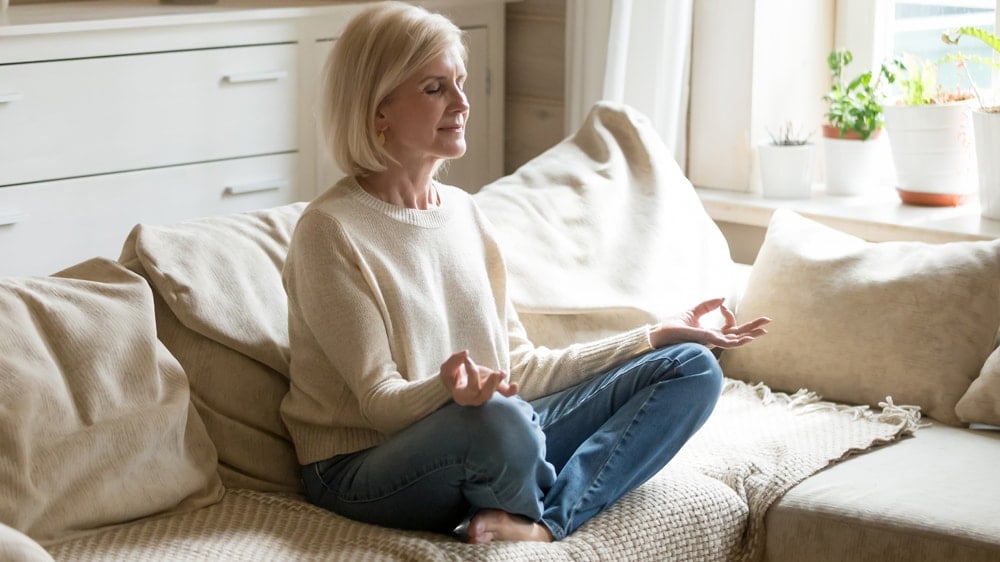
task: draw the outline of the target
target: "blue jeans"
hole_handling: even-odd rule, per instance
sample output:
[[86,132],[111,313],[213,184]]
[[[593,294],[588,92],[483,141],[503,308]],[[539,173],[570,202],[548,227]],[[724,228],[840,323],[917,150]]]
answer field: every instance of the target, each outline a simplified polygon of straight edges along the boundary
[[658,472],[708,418],[721,392],[722,373],[712,352],[698,344],[682,344],[651,351],[575,386],[531,402],[497,395],[480,407],[465,407],[450,403],[392,437],[379,446],[303,466],[302,473],[309,501],[351,519],[397,528],[450,532],[479,509],[498,509],[543,523],[558,541]]

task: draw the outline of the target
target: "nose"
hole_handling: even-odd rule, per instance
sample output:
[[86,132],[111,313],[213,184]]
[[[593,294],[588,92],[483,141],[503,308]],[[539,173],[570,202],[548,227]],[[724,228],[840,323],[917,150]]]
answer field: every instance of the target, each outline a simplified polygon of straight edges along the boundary
[[462,88],[455,86],[457,87],[452,88],[453,93],[451,103],[454,112],[469,112],[470,107],[466,93],[464,92]]

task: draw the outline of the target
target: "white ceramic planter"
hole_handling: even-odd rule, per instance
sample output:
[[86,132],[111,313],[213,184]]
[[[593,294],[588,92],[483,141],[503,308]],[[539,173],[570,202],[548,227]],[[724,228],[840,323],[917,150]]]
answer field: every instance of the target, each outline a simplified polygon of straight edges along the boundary
[[884,108],[885,124],[896,173],[896,187],[902,201],[911,204],[938,206],[951,206],[958,205],[972,198],[977,190],[976,156],[971,107],[966,103],[950,103],[937,105],[913,106],[892,105]]
[[758,154],[762,185],[762,195],[767,198],[792,199],[809,198],[811,194],[815,156],[815,146],[811,144],[787,146],[768,144],[760,144],[758,148]]
[[982,216],[991,219],[1000,220],[1000,113],[992,113],[974,109],[973,116],[978,167],[979,187],[979,194]]
[[826,181],[826,190],[828,194],[842,196],[853,196],[869,193],[878,187],[881,174],[881,162],[879,148],[876,143],[880,130],[864,141],[859,138],[841,138],[835,128],[823,125],[823,139]]

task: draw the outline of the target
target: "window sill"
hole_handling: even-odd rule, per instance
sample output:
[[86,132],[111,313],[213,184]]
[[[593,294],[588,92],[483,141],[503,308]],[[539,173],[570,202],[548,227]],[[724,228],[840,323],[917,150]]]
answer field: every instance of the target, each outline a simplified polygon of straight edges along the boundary
[[956,207],[922,207],[902,204],[893,190],[882,190],[878,194],[848,197],[827,195],[823,190],[815,190],[810,199],[766,199],[757,194],[706,188],[695,188],[707,212],[715,221],[766,228],[775,209],[786,208],[837,229],[871,241],[910,240],[936,243],[969,240],[991,240],[1000,237],[1000,221],[982,218],[977,201]]

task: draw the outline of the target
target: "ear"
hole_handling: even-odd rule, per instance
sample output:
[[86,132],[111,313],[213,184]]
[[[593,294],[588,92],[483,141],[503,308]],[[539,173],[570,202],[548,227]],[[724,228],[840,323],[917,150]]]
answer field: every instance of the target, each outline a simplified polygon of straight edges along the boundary
[[389,128],[390,122],[389,118],[384,110],[385,102],[381,102],[376,109],[376,113],[374,121],[374,126],[377,131],[383,131]]

